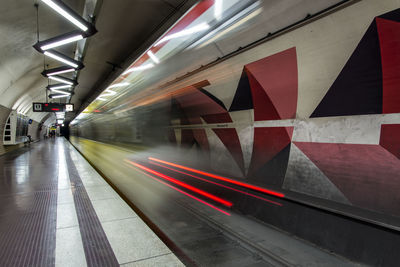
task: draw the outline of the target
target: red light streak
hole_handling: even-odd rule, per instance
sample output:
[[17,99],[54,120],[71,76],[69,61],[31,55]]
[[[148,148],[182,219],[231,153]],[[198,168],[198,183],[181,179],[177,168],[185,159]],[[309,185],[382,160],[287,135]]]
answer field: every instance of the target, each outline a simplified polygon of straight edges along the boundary
[[216,179],[231,183],[237,185],[257,191],[264,193],[282,198],[284,197],[284,194],[270,190],[260,187],[245,183],[234,180],[224,177],[209,173],[198,170],[180,165],[162,160],[151,157],[147,159],[154,161],[166,164],[175,167],[186,170],[203,175]]
[[55,111],[59,111],[61,109],[55,108],[51,108],[51,110]]
[[127,160],[126,161],[135,166],[139,168],[155,175],[171,182],[190,190],[194,192],[209,198],[215,201],[228,207],[231,207],[233,204],[230,202],[211,194],[192,186],[173,178],[165,175],[159,172],[155,171],[140,164]]
[[231,216],[231,214],[209,203],[190,194],[176,187],[164,182],[161,180],[146,173],[144,171],[138,170],[138,171],[147,176],[177,191],[187,196],[204,204],[226,215]]
[[245,194],[264,201],[280,206],[283,204],[276,202],[257,196],[246,192],[227,186],[214,182],[208,180],[182,171],[177,170],[173,168],[168,167],[163,165],[152,162],[150,162],[151,164],[165,168],[182,174],[187,175],[196,179],[197,179],[210,183],[214,184],[218,186],[226,188],[240,193]]

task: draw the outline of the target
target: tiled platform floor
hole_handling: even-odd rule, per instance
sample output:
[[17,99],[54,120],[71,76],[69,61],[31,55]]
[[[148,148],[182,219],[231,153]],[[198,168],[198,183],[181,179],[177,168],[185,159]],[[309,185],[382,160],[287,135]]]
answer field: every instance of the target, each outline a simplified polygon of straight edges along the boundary
[[12,152],[0,157],[0,166],[2,171],[0,175],[0,266],[157,266],[161,265],[176,266],[184,266],[179,260],[89,164],[63,137],[33,144],[30,148]]

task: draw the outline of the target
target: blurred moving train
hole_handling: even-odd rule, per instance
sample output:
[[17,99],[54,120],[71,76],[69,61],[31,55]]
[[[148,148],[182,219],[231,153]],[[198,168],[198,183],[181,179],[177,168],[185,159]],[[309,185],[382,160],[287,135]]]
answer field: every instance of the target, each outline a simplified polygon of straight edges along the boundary
[[[201,191],[194,191],[195,195],[212,202],[214,206],[224,212],[232,209],[266,222],[344,255],[369,263],[376,261],[363,254],[337,234],[345,230],[348,239],[355,238],[367,248],[380,233],[366,237],[368,231],[353,221],[395,232],[395,237],[386,237],[381,246],[389,247],[398,241],[400,209],[400,71],[400,10],[395,0],[327,1],[272,1],[206,0],[198,3],[140,57],[71,123],[71,141],[90,160],[88,141],[92,153],[100,153],[102,142],[133,152],[118,164],[131,164],[138,170],[154,176],[171,176],[160,173],[163,169],[188,176],[178,181],[168,179],[167,183],[189,191],[191,186],[201,187]],[[229,186],[243,193],[240,197],[225,189]],[[301,213],[292,203],[300,203],[307,211]],[[260,197],[272,204],[264,208]],[[337,240],[343,244],[342,248],[330,244]],[[324,216],[316,215],[314,209],[323,210]],[[91,162],[101,170],[102,163]],[[378,261],[387,256],[377,253]],[[98,156],[107,161],[106,153]],[[304,230],[307,225],[315,229]],[[206,180],[205,186],[198,179]]]

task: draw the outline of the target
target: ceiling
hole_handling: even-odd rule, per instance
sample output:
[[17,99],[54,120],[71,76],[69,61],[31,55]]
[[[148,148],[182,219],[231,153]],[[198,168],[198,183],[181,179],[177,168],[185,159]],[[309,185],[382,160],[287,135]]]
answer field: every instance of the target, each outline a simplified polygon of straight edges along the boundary
[[[198,1],[194,0],[85,0],[65,0],[62,1],[78,13],[82,15],[85,5],[96,4],[96,10],[89,15],[94,15],[95,25],[98,32],[87,40],[83,62],[85,66],[79,73],[78,80],[79,84],[75,89],[75,93],[69,101],[75,105],[75,112],[67,113],[66,122],[70,121],[82,110],[118,76],[126,68],[193,5]],[[61,65],[50,58],[45,58],[31,46],[37,42],[37,10],[33,4],[38,3],[39,37],[41,41],[76,29],[73,25],[53,11],[39,0],[2,0],[2,7],[0,11],[0,37],[2,41],[0,45],[0,105],[16,110],[39,122],[46,120],[54,123],[55,117],[45,113],[32,113],[32,102],[45,102],[47,81],[40,73],[46,68],[57,67]],[[76,44],[69,44],[57,50],[73,58],[76,48]],[[58,102],[63,100],[52,100]]]

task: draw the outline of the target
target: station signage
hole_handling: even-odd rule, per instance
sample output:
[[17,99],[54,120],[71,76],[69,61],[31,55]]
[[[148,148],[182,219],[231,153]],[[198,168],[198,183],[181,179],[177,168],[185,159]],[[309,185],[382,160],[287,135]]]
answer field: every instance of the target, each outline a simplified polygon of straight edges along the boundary
[[69,112],[74,110],[74,106],[73,104],[57,103],[39,103],[35,102],[37,103],[33,103],[33,112]]

